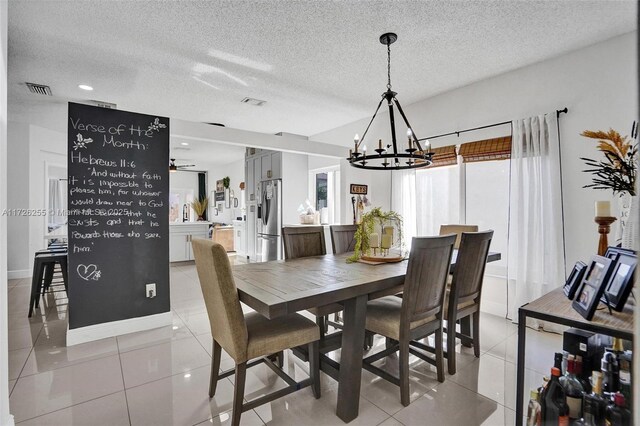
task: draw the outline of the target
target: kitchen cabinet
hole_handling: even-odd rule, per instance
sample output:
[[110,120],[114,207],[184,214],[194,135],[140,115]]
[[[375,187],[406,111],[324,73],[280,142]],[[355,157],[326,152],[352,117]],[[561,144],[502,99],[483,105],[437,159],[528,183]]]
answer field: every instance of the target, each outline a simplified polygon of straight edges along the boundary
[[209,222],[185,222],[181,223],[170,224],[169,245],[169,258],[170,262],[189,261],[194,260],[191,242],[194,238],[208,238]]
[[271,154],[271,163],[272,179],[281,179],[282,177],[282,166],[281,168],[282,161],[282,153],[280,152],[275,152]]
[[262,156],[261,157],[261,180],[263,180],[272,179],[271,160],[271,154],[267,154]]
[[234,238],[234,244],[236,252],[238,256],[246,256],[246,221],[233,220]]

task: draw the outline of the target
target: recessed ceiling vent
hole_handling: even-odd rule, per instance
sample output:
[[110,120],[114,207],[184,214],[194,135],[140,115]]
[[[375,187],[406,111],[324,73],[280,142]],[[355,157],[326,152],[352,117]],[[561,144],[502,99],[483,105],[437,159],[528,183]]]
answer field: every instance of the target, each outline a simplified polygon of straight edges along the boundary
[[90,100],[89,103],[96,106],[109,109],[117,109],[117,104],[103,101],[94,100]]
[[180,151],[188,151],[191,149],[187,147],[183,147],[179,146],[178,147],[174,147],[173,150]]
[[32,83],[26,82],[26,85],[31,93],[48,96],[52,96],[52,92],[50,87],[46,85]]
[[266,101],[253,98],[246,97],[240,101],[243,103],[255,106],[261,106],[265,104],[267,102]]

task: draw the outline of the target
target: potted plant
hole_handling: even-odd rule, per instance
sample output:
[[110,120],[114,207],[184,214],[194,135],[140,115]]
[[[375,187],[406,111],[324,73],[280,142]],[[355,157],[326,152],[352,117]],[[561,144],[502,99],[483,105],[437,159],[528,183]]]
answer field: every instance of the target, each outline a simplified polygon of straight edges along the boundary
[[228,189],[230,185],[230,179],[228,176],[223,178],[223,185],[225,189]]
[[207,209],[208,205],[208,198],[205,196],[204,198],[192,200],[190,204],[192,208],[198,216],[197,220],[200,221],[204,220],[203,216]]
[[370,237],[377,225],[381,229],[386,225],[393,225],[397,231],[400,250],[404,255],[404,241],[402,232],[403,222],[401,215],[393,211],[383,212],[380,207],[375,207],[370,211],[362,215],[360,223],[354,236],[355,241],[354,254],[347,259],[347,263],[357,262],[363,256],[369,255],[371,249]]

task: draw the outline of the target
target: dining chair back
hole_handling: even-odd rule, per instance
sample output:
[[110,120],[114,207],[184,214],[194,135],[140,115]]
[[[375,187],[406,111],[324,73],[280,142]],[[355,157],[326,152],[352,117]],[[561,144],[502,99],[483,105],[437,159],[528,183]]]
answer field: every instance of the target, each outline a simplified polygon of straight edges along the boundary
[[453,246],[456,236],[452,234],[438,237],[413,237],[405,279],[402,303],[402,317],[404,326],[408,327],[410,323],[423,320],[432,316],[441,316],[443,307],[447,280],[453,251]]
[[244,317],[240,303],[228,256],[222,245],[203,239],[194,239],[192,243],[197,271],[209,318],[212,336],[232,358],[242,361],[246,360],[246,354],[248,335]]
[[452,224],[448,225],[441,225],[440,228],[439,235],[445,235],[453,233],[457,235],[456,241],[453,248],[457,249],[460,247],[461,237],[462,232],[478,232],[479,227],[476,225]]
[[358,225],[331,225],[330,229],[333,253],[338,254],[350,252],[353,252],[355,248],[355,234],[358,228]]
[[285,259],[295,259],[305,257],[322,255],[326,255],[326,250],[324,232],[323,226],[300,226],[298,227],[283,227],[282,232],[284,244]]

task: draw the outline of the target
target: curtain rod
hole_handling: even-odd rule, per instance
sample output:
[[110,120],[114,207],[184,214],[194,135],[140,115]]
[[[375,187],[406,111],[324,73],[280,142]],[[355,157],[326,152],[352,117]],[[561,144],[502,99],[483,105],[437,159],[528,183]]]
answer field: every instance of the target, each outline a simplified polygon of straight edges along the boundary
[[[510,121],[505,121],[501,122],[483,126],[457,131],[442,134],[423,138],[417,139],[420,141],[429,140],[443,137],[447,136],[456,135],[458,138],[462,132],[463,133],[494,127],[513,123]],[[556,111],[557,118],[562,113],[568,113],[568,108],[566,107]]]

